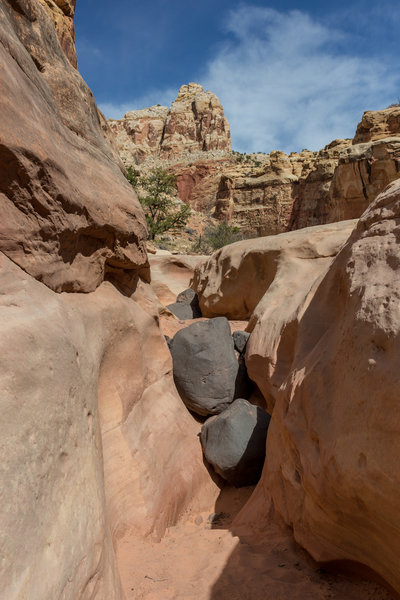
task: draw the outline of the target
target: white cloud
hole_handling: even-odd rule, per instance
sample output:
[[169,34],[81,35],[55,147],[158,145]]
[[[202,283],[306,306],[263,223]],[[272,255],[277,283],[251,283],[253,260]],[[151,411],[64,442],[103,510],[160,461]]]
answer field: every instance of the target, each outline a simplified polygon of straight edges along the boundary
[[[335,138],[352,137],[364,110],[373,110],[385,107],[399,98],[400,80],[395,56],[390,61],[385,53],[385,40],[374,38],[373,29],[387,27],[387,13],[385,19],[380,14],[363,14],[363,35],[368,37],[368,23],[370,28],[371,48],[376,52],[381,50],[381,57],[363,55],[356,48],[357,34],[351,35],[341,23],[349,25],[352,18],[359,24],[361,16],[349,7],[348,13],[329,20],[335,26],[320,22],[308,14],[299,10],[280,12],[271,8],[243,5],[229,13],[225,25],[229,40],[219,47],[215,55],[206,65],[198,82],[215,93],[221,101],[231,126],[233,149],[247,152],[281,150],[288,152],[304,149],[318,150]],[[99,103],[107,118],[120,118],[128,111],[159,104],[169,106],[176,97],[178,89],[157,89],[122,103]],[[398,22],[400,13],[397,9],[393,24]]]
[[201,83],[220,98],[231,126],[233,147],[242,151],[269,151],[277,148],[288,152],[304,148],[319,149],[336,137],[351,137],[364,110],[381,108],[397,98],[399,77],[394,67],[391,72],[387,65],[375,58],[352,56],[350,50],[344,53],[343,48],[351,47],[351,39],[338,29],[329,28],[300,11],[282,13],[269,8],[242,6],[230,13],[226,26],[233,39],[222,47],[207,66]]
[[109,102],[99,103],[99,107],[106,117],[106,118],[121,119],[127,111],[136,110],[159,104],[165,106],[170,106],[172,102],[177,97],[178,90],[173,88],[167,88],[169,89],[159,90],[156,89],[144,95],[133,98],[128,101],[119,103]]

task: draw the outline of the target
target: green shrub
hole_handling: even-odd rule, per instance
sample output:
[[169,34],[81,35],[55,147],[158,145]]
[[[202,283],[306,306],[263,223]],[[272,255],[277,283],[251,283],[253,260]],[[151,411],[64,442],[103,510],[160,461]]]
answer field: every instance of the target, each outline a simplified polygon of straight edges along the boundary
[[225,222],[222,222],[215,225],[209,225],[205,230],[203,235],[199,237],[193,247],[193,251],[207,253],[212,252],[226,245],[228,245],[242,239],[239,228],[235,226],[230,225]]
[[159,167],[152,169],[149,175],[140,177],[138,172],[131,167],[127,168],[127,178],[137,193],[140,202],[144,211],[149,232],[149,239],[154,240],[156,236],[160,235],[167,231],[181,229],[186,225],[190,215],[190,207],[185,204],[180,205],[176,195],[176,176]]

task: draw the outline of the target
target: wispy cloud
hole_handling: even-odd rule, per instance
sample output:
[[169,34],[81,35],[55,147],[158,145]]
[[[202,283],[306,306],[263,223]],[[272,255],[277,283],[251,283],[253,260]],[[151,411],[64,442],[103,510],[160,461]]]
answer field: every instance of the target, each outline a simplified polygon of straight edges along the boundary
[[[196,80],[218,95],[231,126],[233,149],[249,152],[279,149],[288,152],[305,148],[317,150],[336,138],[352,137],[363,110],[383,108],[400,97],[400,75],[397,68],[397,56],[391,44],[383,36],[391,21],[394,30],[400,21],[400,10],[390,1],[386,0],[387,10],[392,7],[388,21],[388,13],[381,15],[371,7],[368,14],[361,15],[349,5],[346,15],[335,13],[322,22],[301,10],[283,12],[270,8],[243,4],[226,15],[224,40]],[[120,118],[128,111],[157,104],[170,105],[179,89],[157,89],[120,103],[106,102],[99,105],[107,117]]]
[[241,151],[269,151],[276,148],[287,152],[304,148],[318,149],[335,137],[351,137],[363,110],[380,108],[397,98],[399,76],[395,69],[375,58],[353,55],[345,49],[351,47],[351,38],[338,28],[331,28],[298,11],[283,13],[267,8],[243,6],[230,13],[226,26],[232,37],[207,66],[201,82],[219,96],[231,125],[233,146]]

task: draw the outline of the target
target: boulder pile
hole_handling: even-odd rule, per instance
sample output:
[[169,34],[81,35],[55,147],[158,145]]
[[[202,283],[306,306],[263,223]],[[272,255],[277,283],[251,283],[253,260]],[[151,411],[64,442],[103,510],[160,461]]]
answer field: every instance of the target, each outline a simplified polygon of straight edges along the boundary
[[[180,395],[187,408],[201,416],[213,416],[204,423],[201,433],[201,442],[205,457],[219,475],[229,483],[236,486],[253,485],[260,477],[265,457],[265,448],[269,417],[263,409],[253,405],[244,398],[249,398],[253,389],[253,384],[248,377],[243,353],[250,334],[240,330],[232,334],[228,320],[223,316],[190,324],[177,332],[173,339],[166,339],[173,359],[173,372],[176,385]],[[183,300],[198,299],[193,290],[185,290],[178,299]],[[176,306],[185,303],[177,301]]]

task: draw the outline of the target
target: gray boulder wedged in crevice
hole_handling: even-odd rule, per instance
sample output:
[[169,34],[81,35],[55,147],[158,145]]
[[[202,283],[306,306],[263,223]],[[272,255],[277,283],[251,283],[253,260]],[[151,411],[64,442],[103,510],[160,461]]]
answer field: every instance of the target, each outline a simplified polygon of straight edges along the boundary
[[189,409],[203,416],[220,413],[233,401],[235,394],[235,388],[239,365],[235,353],[228,320],[224,316],[213,319],[194,323],[176,333],[171,344],[171,352],[173,360],[173,372],[175,383],[183,401]]
[[209,418],[204,424],[201,431],[200,438],[206,460],[211,464],[216,472],[229,483],[238,487],[255,484],[260,478],[265,458],[266,437],[270,419],[269,415],[261,408],[253,405],[244,399],[236,399],[227,409],[220,414]]
[[237,330],[238,331],[234,331],[232,335],[235,349],[241,354],[244,352],[249,338],[250,337],[250,333],[245,331]]

